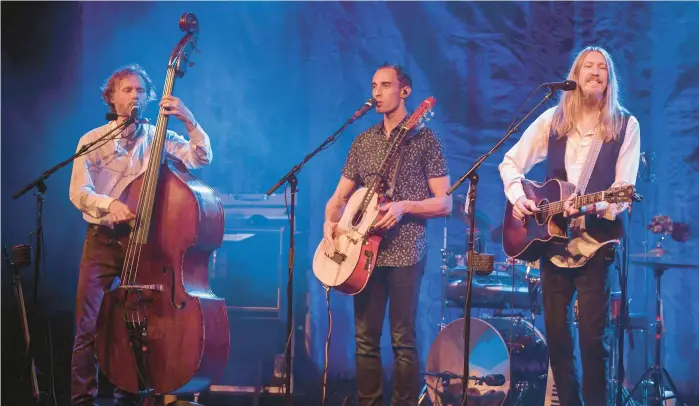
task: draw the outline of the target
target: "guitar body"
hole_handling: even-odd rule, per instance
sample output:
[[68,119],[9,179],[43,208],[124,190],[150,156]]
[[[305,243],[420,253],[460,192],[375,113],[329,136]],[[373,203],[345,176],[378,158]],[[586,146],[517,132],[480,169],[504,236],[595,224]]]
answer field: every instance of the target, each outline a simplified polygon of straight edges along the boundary
[[[513,205],[507,200],[503,224],[503,248],[506,254],[510,257],[529,262],[535,261],[541,258],[547,244],[554,239],[566,239],[566,219],[560,214],[548,216],[540,212],[533,216],[526,216],[522,222],[513,217]],[[547,204],[567,199],[575,191],[575,186],[571,183],[554,179],[548,181],[543,184],[523,179],[521,182],[526,196],[535,202],[538,207]]]
[[338,235],[335,240],[335,254],[333,258],[326,256],[325,244],[322,240],[316,250],[313,261],[313,271],[318,280],[326,286],[350,295],[358,294],[364,289],[373,271],[378,253],[378,248],[382,238],[379,234],[369,234],[370,227],[381,217],[378,210],[378,197],[375,193],[366,210],[362,212],[360,205],[369,188],[360,188],[351,195],[337,228],[349,231]]

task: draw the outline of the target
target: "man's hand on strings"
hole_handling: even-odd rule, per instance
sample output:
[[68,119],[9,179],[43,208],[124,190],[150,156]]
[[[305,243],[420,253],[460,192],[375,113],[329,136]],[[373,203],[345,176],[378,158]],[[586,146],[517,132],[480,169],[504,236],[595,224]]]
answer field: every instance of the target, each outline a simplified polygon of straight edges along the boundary
[[114,200],[110,204],[108,208],[109,213],[111,214],[115,222],[118,223],[128,221],[135,218],[135,216],[125,204],[118,200]]
[[573,218],[580,216],[582,214],[577,206],[575,208],[575,198],[578,196],[575,192],[568,197],[564,203],[564,209],[563,216]]
[[532,215],[536,212],[540,211],[536,204],[533,200],[528,199],[526,196],[523,196],[518,199],[513,207],[513,216],[518,220],[522,220],[528,215]]

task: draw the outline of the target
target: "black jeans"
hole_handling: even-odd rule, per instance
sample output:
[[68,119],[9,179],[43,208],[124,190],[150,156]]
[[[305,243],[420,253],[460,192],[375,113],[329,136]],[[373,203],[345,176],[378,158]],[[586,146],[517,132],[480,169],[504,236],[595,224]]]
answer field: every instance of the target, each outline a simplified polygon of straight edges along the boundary
[[415,321],[421,280],[424,273],[426,258],[409,267],[376,267],[365,289],[354,297],[354,311],[355,315],[357,384],[359,405],[383,405],[382,365],[380,350],[380,341],[386,309],[388,302],[391,339],[394,356],[394,390],[390,405],[417,405],[419,393],[419,362],[416,341]]
[[[115,282],[115,278],[121,274],[124,258],[124,249],[115,239],[115,231],[105,227],[89,226],[86,235],[80,267],[76,299],[76,333],[73,350],[71,366],[71,405],[93,405],[98,390],[97,381],[97,369],[94,342],[94,336],[97,318],[105,291]],[[114,396],[114,405],[129,405],[136,404],[137,397],[115,389]]]
[[[542,258],[541,266],[543,303],[547,341],[551,366],[561,406],[576,406],[584,404],[586,406],[605,406],[607,397],[607,361],[609,357],[609,349],[605,339],[609,317],[610,297],[609,270],[614,258],[614,248],[608,245],[601,248],[582,268],[559,268],[546,259]],[[572,334],[572,312],[574,292],[578,290],[579,340],[583,376],[582,383],[582,398],[580,385],[575,366],[574,345]]]

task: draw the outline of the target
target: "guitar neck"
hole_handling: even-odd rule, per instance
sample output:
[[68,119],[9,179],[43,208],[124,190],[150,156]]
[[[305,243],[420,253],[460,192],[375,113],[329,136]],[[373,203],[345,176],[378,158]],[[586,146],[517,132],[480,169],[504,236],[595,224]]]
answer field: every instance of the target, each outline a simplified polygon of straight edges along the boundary
[[393,139],[388,150],[384,156],[382,163],[378,171],[379,176],[374,177],[373,182],[368,187],[369,191],[364,197],[361,208],[367,207],[373,196],[373,194],[379,194],[381,191],[382,180],[387,179],[391,168],[391,164],[394,163],[401,145],[409,131],[405,126],[401,126],[399,131]]
[[[574,199],[573,206],[577,208],[587,205],[597,203],[604,200],[604,196],[605,192],[601,191],[602,192],[598,192],[577,197]],[[547,211],[549,215],[561,214],[564,210],[564,206],[565,200],[562,200],[551,203],[547,206]]]

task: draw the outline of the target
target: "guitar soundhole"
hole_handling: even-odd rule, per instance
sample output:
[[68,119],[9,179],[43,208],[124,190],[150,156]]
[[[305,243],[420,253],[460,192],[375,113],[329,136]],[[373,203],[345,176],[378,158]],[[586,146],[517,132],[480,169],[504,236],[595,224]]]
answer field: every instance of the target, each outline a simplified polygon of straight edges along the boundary
[[363,211],[357,211],[352,218],[352,222],[351,222],[354,227],[357,227],[362,222],[363,216]]

